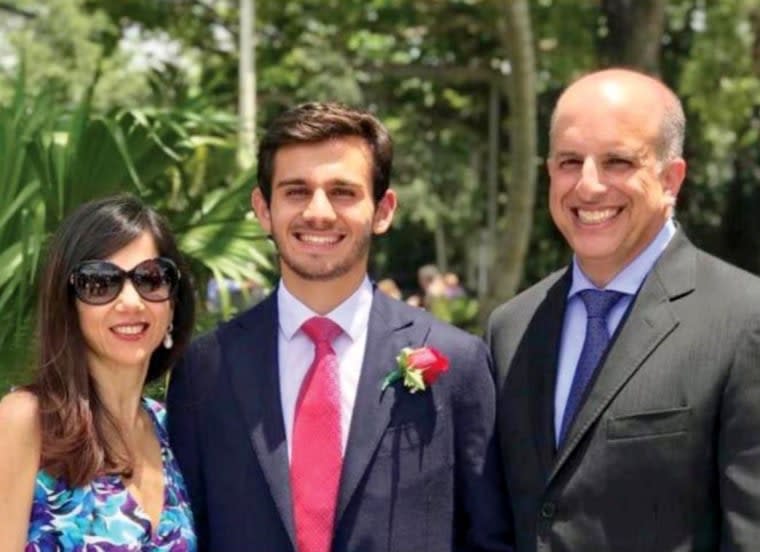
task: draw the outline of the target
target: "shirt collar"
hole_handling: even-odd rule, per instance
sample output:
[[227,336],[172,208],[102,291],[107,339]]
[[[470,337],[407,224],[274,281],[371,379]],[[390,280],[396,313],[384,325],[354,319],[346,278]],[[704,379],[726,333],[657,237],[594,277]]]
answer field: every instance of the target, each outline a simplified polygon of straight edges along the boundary
[[[667,246],[677,230],[673,219],[669,218],[655,237],[645,249],[631,262],[618,273],[603,289],[621,292],[630,295],[635,295],[646,277],[653,267],[659,257]],[[572,266],[572,283],[568,292],[568,298],[572,297],[582,290],[589,289],[598,289],[587,277],[583,272],[574,255]]]
[[[325,316],[340,326],[343,332],[354,341],[359,337],[368,324],[373,294],[373,289],[367,275],[355,292]],[[279,327],[286,340],[290,341],[300,329],[304,322],[312,317],[320,316],[295,297],[286,287],[282,279],[277,289],[277,296]]]

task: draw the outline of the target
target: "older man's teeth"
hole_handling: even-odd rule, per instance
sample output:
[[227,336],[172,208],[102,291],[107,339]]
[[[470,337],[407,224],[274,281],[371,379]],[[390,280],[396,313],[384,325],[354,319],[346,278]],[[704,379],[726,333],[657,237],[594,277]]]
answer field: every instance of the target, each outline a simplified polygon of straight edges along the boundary
[[595,210],[588,210],[578,209],[577,211],[578,217],[582,223],[589,224],[598,224],[606,221],[612,218],[618,213],[618,209],[611,208],[613,209]]
[[300,234],[300,240],[305,242],[319,245],[332,244],[338,241],[338,236],[320,236],[316,235]]
[[136,324],[134,325],[126,325],[116,326],[111,329],[116,333],[123,335],[136,335],[142,332],[146,329],[147,325],[145,324]]

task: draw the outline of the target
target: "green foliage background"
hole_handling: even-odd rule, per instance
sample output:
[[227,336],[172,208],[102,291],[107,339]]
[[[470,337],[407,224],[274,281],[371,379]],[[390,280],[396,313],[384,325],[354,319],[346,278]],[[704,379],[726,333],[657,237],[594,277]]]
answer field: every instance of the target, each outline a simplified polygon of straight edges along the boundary
[[[116,190],[132,190],[168,215],[193,263],[193,270],[201,287],[211,275],[272,280],[272,251],[247,209],[252,176],[235,167],[238,0],[47,0],[4,1],[14,10],[0,13],[0,372],[7,375],[17,366],[31,334],[35,276],[46,237],[69,209],[84,199]],[[475,286],[479,247],[490,200],[502,211],[510,199],[508,131],[512,109],[507,95],[501,94],[499,195],[489,200],[485,189],[489,93],[494,80],[509,84],[511,63],[502,45],[497,0],[257,0],[257,103],[259,133],[275,113],[304,100],[331,99],[364,106],[378,113],[391,130],[397,145],[393,181],[402,205],[393,231],[376,243],[371,270],[377,278],[393,276],[405,292],[414,291],[418,266],[434,261],[460,273],[470,289]],[[666,23],[661,39],[661,76],[683,99],[688,118],[687,145],[688,176],[677,206],[678,219],[695,242],[712,252],[754,272],[760,272],[760,195],[757,184],[760,173],[760,0],[664,0]],[[600,1],[538,0],[530,3],[538,84],[539,156],[546,152],[546,131],[554,100],[569,80],[616,58],[609,48],[609,27]],[[534,223],[522,288],[566,263],[570,255],[546,213],[546,176],[539,170]],[[469,304],[462,312],[472,321]]]

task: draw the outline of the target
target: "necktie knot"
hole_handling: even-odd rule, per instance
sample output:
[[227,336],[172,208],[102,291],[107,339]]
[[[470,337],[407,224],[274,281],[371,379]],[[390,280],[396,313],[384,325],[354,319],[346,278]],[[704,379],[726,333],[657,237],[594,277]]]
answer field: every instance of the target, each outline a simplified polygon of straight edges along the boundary
[[586,307],[588,318],[599,318],[606,319],[611,309],[625,294],[621,292],[606,290],[587,289],[579,292],[579,294]]
[[340,326],[327,317],[321,317],[315,316],[306,321],[301,327],[304,332],[315,344],[326,344],[330,345],[342,332]]

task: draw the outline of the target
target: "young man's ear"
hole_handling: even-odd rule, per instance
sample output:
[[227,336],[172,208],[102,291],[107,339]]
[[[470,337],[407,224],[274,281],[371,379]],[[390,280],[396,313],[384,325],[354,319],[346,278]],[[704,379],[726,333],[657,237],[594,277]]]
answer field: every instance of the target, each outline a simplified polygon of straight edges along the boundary
[[259,187],[253,189],[251,196],[251,204],[254,211],[261,226],[267,233],[271,233],[271,217],[268,204]]
[[383,234],[390,228],[397,205],[397,197],[394,191],[390,189],[388,189],[378,203],[376,207],[373,222],[373,230],[374,234]]

